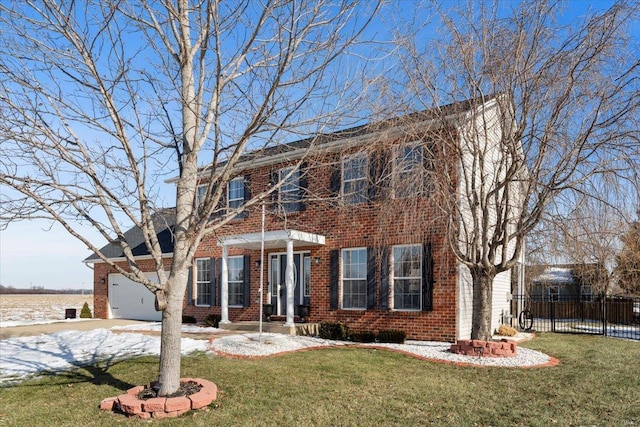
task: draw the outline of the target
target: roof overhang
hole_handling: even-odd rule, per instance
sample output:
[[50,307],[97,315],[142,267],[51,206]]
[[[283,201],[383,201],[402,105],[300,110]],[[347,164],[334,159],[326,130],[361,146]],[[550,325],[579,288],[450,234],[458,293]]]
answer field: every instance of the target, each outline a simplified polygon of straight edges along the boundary
[[268,231],[264,233],[264,237],[261,232],[227,236],[218,238],[218,245],[246,249],[260,249],[264,238],[264,247],[267,249],[282,248],[286,247],[287,241],[292,241],[295,246],[313,246],[325,244],[325,236],[296,230],[278,230],[274,231]]

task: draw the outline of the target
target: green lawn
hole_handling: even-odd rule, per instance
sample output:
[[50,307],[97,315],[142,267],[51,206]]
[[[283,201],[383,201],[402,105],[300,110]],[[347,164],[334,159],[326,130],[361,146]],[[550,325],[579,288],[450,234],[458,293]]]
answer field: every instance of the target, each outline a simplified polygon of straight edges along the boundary
[[[513,368],[462,367],[422,361],[400,354],[379,350],[347,348],[301,352],[258,360],[226,359],[203,354],[183,358],[183,376],[201,377],[214,381],[221,392],[218,400],[208,410],[191,412],[177,419],[162,420],[161,425],[219,426],[348,426],[373,425],[514,426],[640,426],[640,343],[593,336],[544,334],[522,345],[557,357],[561,363],[555,367],[523,369]],[[156,376],[157,358],[147,357],[120,362],[108,368],[97,366],[0,389],[0,426],[92,426],[139,425],[146,422],[102,411],[96,407],[103,398],[117,395],[130,386],[148,383]]]

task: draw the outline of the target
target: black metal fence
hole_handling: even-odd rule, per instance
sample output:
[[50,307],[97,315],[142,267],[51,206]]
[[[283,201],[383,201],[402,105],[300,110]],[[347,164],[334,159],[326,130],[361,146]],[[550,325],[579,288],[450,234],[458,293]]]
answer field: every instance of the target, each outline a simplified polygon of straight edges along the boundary
[[640,298],[620,297],[614,297],[601,295],[591,297],[588,301],[569,298],[558,298],[554,300],[538,299],[520,295],[514,296],[512,312],[517,314],[514,321],[521,330],[528,331],[593,334],[640,340]]

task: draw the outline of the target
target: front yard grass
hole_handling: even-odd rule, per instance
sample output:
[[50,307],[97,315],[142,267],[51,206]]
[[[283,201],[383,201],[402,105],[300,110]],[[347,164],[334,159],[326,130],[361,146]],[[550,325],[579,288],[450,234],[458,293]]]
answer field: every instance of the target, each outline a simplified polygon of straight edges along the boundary
[[[558,357],[561,363],[555,367],[522,369],[511,368],[463,367],[418,360],[404,355],[380,350],[348,348],[301,352],[263,359],[226,359],[205,354],[183,357],[183,376],[200,377],[214,381],[221,391],[218,400],[207,410],[188,413],[180,418],[160,421],[161,425],[218,426],[338,426],[403,425],[482,426],[640,426],[640,342],[581,335],[542,334],[534,340],[521,345]],[[0,389],[0,426],[92,426],[139,425],[144,422],[99,410],[97,406],[103,398],[119,395],[128,386],[144,384],[155,378],[158,358],[145,357],[119,362],[107,368],[96,366]]]

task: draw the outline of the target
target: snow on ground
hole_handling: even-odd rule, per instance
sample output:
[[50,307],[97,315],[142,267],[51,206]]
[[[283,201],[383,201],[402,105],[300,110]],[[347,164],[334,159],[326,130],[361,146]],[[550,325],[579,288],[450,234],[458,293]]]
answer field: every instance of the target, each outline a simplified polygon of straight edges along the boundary
[[[98,364],[107,366],[114,361],[142,355],[160,355],[160,336],[137,333],[115,333],[106,329],[96,329],[91,331],[63,331],[52,334],[43,334],[35,336],[11,338],[0,341],[0,386],[16,382],[30,376],[45,372],[56,372],[69,370],[85,365]],[[208,341],[182,338],[182,353],[186,354],[196,351],[206,351],[209,345]]]
[[[65,331],[34,336],[10,338],[0,341],[0,386],[11,384],[41,373],[66,371],[85,365],[96,364],[107,366],[115,361],[142,355],[160,355],[160,337],[156,334],[149,336],[148,331],[160,331],[160,322],[116,327],[111,330],[102,328],[89,331]],[[353,343],[326,340],[318,338],[267,333],[262,333],[262,344],[258,333],[224,335],[216,337],[221,331],[215,328],[204,328],[193,325],[183,325],[183,333],[204,333],[212,335],[213,341],[188,338],[182,338],[182,354],[188,354],[195,351],[210,351],[221,356],[232,355],[246,357],[267,356],[309,348],[346,346]],[[377,344],[376,347],[385,347],[429,359],[478,365],[503,366],[533,366],[549,362],[551,357],[539,352],[519,347],[517,356],[512,358],[484,358],[456,355],[448,352],[449,343],[409,341],[405,344]]]
[[77,319],[67,319],[67,321],[79,320],[81,309],[85,302],[88,304],[89,308],[93,313],[93,295],[55,294],[0,294],[0,327],[8,327],[25,325],[44,324],[60,321],[65,319],[65,309],[76,309]]

